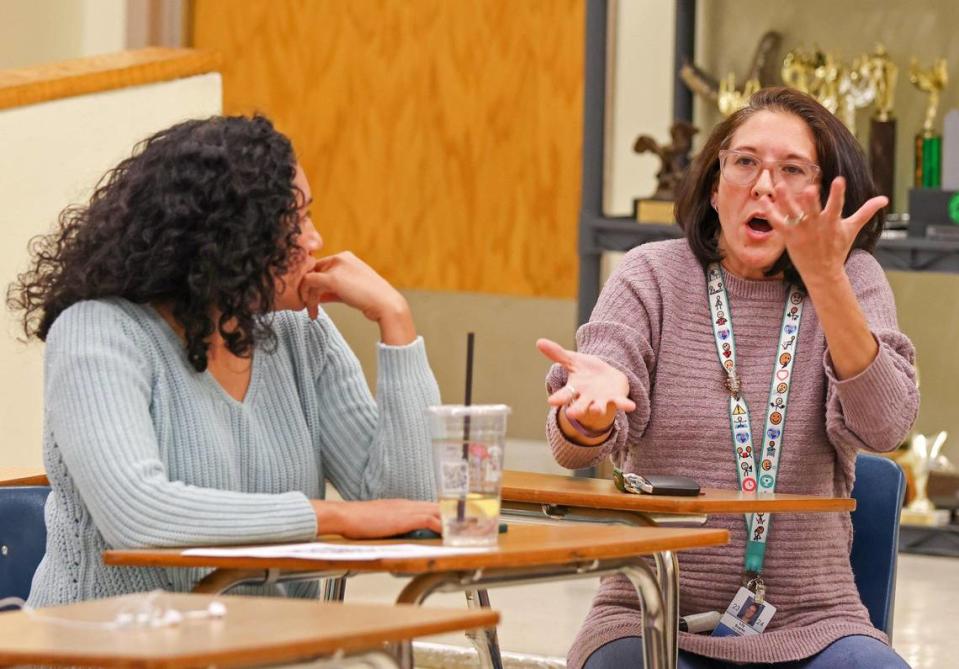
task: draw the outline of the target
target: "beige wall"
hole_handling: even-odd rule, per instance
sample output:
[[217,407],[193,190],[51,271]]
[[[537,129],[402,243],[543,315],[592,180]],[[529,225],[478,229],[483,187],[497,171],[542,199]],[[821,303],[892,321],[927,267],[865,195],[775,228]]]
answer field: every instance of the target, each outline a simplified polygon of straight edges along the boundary
[[610,0],[608,12],[609,26],[607,33],[608,63],[607,82],[614,82],[607,92],[605,128],[603,211],[610,216],[631,215],[633,207],[633,199],[652,195],[656,188],[656,174],[660,164],[659,159],[651,154],[637,155],[632,148],[639,134],[648,134],[664,144],[669,140],[669,128],[673,120],[672,98],[675,4],[670,0]]
[[[420,291],[403,291],[413,310],[418,332],[424,336],[432,367],[436,375],[444,403],[462,403],[465,389],[466,332],[476,332],[473,399],[474,403],[507,403],[513,410],[508,426],[508,437],[515,439],[544,440],[545,400],[545,376],[550,364],[535,348],[536,338],[549,337],[568,347],[573,346],[576,314],[574,300],[501,296],[467,293]],[[359,357],[371,387],[375,384],[377,328],[354,310],[338,305],[329,305],[326,309]]]
[[[68,204],[83,202],[104,172],[130,153],[135,143],[158,130],[185,118],[209,116],[220,112],[222,96],[220,75],[209,74],[173,81],[76,97],[0,111],[0,137],[4,138],[0,158],[0,228],[5,238],[0,250],[0,284],[4,289],[28,265],[27,244],[31,237],[51,230],[59,211]],[[42,346],[36,343],[24,344],[16,340],[21,333],[12,313],[4,309],[0,315],[0,435],[0,465],[39,465],[41,448]]]
[[126,47],[126,0],[0,0],[0,68],[17,68],[55,61],[119,51]]

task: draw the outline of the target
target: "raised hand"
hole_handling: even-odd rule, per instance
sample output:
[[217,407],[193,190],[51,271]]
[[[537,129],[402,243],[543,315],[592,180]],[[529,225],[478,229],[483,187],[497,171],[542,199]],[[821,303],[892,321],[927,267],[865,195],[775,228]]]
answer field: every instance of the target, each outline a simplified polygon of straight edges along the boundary
[[303,276],[298,289],[301,300],[305,303],[311,318],[316,318],[320,303],[341,302],[360,311],[364,316],[380,325],[382,342],[389,344],[400,345],[410,343],[417,336],[407,300],[387,281],[368,265],[351,252],[342,252],[337,254],[317,259],[312,269]]
[[856,212],[845,218],[841,217],[845,201],[846,181],[842,176],[833,180],[825,207],[820,207],[819,185],[812,185],[797,194],[793,193],[780,182],[775,188],[775,201],[765,200],[764,215],[774,229],[782,234],[791,260],[806,284],[831,284],[844,277],[844,265],[857,235],[865,224],[883,207],[889,203],[885,196],[874,197],[864,203]]
[[629,397],[629,383],[624,373],[595,356],[567,350],[549,339],[539,339],[536,346],[547,358],[563,366],[568,372],[567,385],[550,395],[547,401],[552,406],[565,408],[566,415],[581,423],[586,428],[596,431],[604,431],[611,427],[617,411],[621,409],[627,412],[635,411],[636,405]]

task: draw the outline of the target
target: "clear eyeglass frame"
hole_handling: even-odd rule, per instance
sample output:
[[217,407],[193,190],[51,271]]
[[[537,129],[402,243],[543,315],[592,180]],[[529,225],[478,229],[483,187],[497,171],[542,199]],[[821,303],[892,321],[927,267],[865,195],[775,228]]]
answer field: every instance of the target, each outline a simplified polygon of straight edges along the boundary
[[[821,173],[821,168],[814,163],[798,159],[765,161],[750,152],[726,149],[719,151],[720,172],[725,179],[731,183],[742,186],[751,186],[758,180],[764,170],[769,169],[773,183],[783,182],[791,191],[798,192],[818,181]],[[746,165],[734,163],[730,165],[730,159],[741,159],[739,158],[755,161],[750,165]]]

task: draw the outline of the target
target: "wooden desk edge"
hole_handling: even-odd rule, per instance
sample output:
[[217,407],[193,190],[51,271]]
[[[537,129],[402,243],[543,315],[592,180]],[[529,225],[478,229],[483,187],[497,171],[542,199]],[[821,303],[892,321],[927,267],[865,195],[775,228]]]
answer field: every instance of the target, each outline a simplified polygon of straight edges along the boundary
[[[269,639],[251,647],[213,649],[154,655],[146,658],[127,652],[107,653],[84,650],[0,650],[0,666],[31,664],[80,664],[88,666],[132,666],[185,667],[215,664],[234,665],[241,663],[247,665],[283,662],[321,654],[375,650],[388,643],[445,633],[494,627],[498,625],[501,617],[498,611],[490,609],[453,610],[443,608],[444,616],[408,623],[406,629],[362,630],[349,637],[309,639],[271,643]],[[410,605],[394,605],[386,608],[421,608]],[[423,609],[436,615],[437,610]],[[43,626],[42,621],[30,620]]]
[[170,568],[195,567],[222,569],[255,570],[279,569],[283,570],[329,572],[346,571],[414,574],[461,571],[480,569],[508,569],[535,566],[548,567],[595,560],[615,560],[664,552],[690,550],[729,543],[729,532],[724,529],[700,529],[676,530],[675,536],[669,535],[643,541],[637,546],[619,546],[617,550],[600,554],[593,545],[575,548],[561,546],[521,559],[513,553],[498,553],[460,554],[419,558],[392,558],[372,560],[315,560],[298,558],[226,557],[188,556],[182,554],[183,549],[170,549],[108,550],[101,553],[104,564],[115,566],[156,567]]
[[23,477],[0,480],[0,487],[36,486],[49,486],[49,480],[45,474],[39,474],[37,475],[25,476]]
[[[645,513],[699,514],[759,512],[790,513],[845,512],[856,510],[856,501],[851,498],[826,497],[784,494],[767,499],[758,494],[747,496],[736,491],[704,488],[703,494],[695,497],[687,496],[634,495],[618,492],[611,480],[593,479],[507,470],[503,473],[502,502],[544,504]],[[610,504],[611,499],[616,502],[615,506]]]

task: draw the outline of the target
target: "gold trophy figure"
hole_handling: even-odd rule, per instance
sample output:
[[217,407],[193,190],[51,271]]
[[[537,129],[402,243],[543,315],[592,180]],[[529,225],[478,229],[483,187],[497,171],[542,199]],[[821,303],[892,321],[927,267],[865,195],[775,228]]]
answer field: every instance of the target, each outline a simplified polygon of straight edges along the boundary
[[855,136],[857,132],[857,123],[856,114],[858,110],[869,106],[874,102],[876,95],[876,88],[875,83],[869,75],[868,64],[868,56],[861,56],[854,59],[850,67],[840,67],[840,75],[838,89],[840,106],[839,111],[839,117]]
[[915,486],[915,494],[913,499],[910,503],[901,513],[902,521],[908,524],[921,525],[936,525],[935,507],[927,495],[927,486],[930,472],[936,465],[940,458],[940,451],[947,437],[947,433],[943,431],[937,434],[931,444],[929,439],[924,435],[920,434],[914,435],[910,441],[908,452],[901,460],[910,466]]
[[882,44],[878,44],[873,53],[865,60],[864,69],[868,77],[872,80],[876,90],[875,101],[875,110],[874,118],[880,121],[887,121],[892,120],[892,110],[894,106],[895,94],[895,88],[898,76],[898,66],[891,60]]
[[785,85],[808,94],[812,94],[812,83],[816,67],[811,56],[807,53],[800,50],[794,50],[786,54],[781,71],[781,77]]
[[840,68],[833,56],[817,49],[811,52],[797,49],[788,53],[784,59],[781,74],[784,84],[812,96],[830,111],[834,113],[839,109],[840,92],[839,94]]
[[942,137],[935,132],[935,121],[938,111],[941,90],[948,84],[947,68],[945,59],[939,58],[929,69],[920,69],[917,60],[913,58],[910,69],[910,82],[918,89],[929,96],[925,117],[921,131],[916,136],[915,186],[925,188],[938,188],[941,183],[941,149]]
[[[754,79],[759,82],[758,88],[775,84],[775,56],[781,42],[781,35],[774,31],[768,31],[761,36],[754,51],[751,63],[745,78],[745,86],[749,86]],[[686,63],[680,68],[680,76],[688,88],[694,93],[710,103],[719,106],[720,87],[725,86],[731,89],[735,89],[736,85],[729,86],[724,82],[717,82],[715,78],[694,64]]]
[[869,161],[874,182],[881,193],[889,198],[889,211],[895,211],[893,203],[895,166],[896,120],[892,114],[895,98],[895,91],[898,75],[898,67],[892,60],[882,44],[877,44],[872,54],[868,56],[863,64],[863,72],[873,83],[875,91],[874,112],[870,121],[869,148]]
[[736,90],[735,75],[731,72],[725,79],[721,80],[719,85],[718,102],[719,111],[726,117],[747,105],[749,100],[753,94],[760,90],[761,86],[759,79],[750,79],[746,81],[742,92]]

